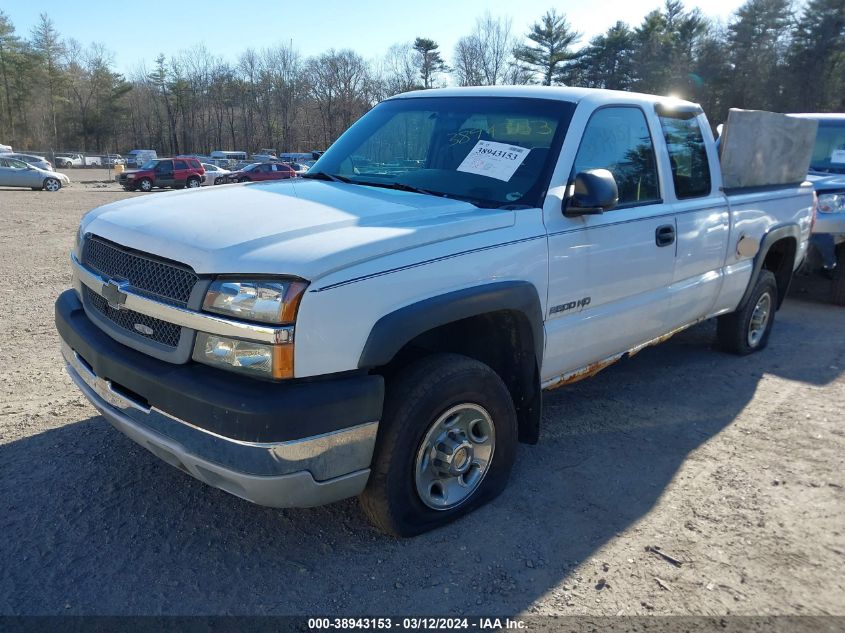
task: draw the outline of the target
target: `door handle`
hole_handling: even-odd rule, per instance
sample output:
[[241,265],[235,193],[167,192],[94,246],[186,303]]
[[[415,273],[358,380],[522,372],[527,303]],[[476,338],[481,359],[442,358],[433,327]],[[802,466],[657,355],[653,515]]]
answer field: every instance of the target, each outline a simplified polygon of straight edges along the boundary
[[674,225],[668,224],[666,225],[662,225],[657,228],[655,232],[655,242],[658,247],[663,247],[671,245],[675,242],[675,229]]

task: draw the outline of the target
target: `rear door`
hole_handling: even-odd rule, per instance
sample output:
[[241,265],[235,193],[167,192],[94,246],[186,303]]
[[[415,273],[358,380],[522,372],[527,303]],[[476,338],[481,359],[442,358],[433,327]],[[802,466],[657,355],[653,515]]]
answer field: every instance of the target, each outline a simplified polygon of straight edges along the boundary
[[188,160],[176,159],[174,162],[174,184],[177,186],[184,186],[186,183],[188,175]]
[[174,186],[175,182],[174,166],[172,160],[163,160],[156,163],[155,172],[156,186],[163,187],[170,187]]
[[658,117],[667,149],[668,169],[672,177],[671,186],[667,187],[666,197],[674,208],[677,225],[677,257],[671,288],[671,308],[667,316],[670,329],[685,326],[711,313],[721,287],[730,229],[730,215],[726,199],[716,188],[715,180],[712,176],[719,168],[715,147],[704,115],[697,110],[687,112],[658,110]]
[[599,108],[590,115],[583,132],[570,177],[571,184],[576,173],[590,169],[607,169],[614,175],[619,191],[619,202],[616,208],[601,214],[568,218],[559,208],[546,212],[549,250],[549,294],[546,318],[547,346],[543,367],[544,381],[603,360],[661,335],[666,329],[666,313],[670,306],[669,290],[675,265],[675,222],[673,209],[663,201],[654,138],[659,139],[655,116],[634,105],[614,105]]

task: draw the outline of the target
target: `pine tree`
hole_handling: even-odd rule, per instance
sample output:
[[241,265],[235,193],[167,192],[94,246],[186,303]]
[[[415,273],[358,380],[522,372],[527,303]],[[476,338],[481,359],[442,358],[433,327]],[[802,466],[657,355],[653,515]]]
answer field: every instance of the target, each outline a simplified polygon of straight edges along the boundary
[[59,91],[64,83],[64,74],[60,59],[65,53],[65,47],[52,21],[46,13],[41,13],[39,23],[32,31],[32,47],[41,65],[49,97],[50,114],[53,145],[54,149],[58,144],[57,111],[57,102],[60,97]]
[[547,86],[562,82],[567,76],[567,63],[575,58],[575,54],[570,50],[571,46],[579,40],[581,35],[571,29],[564,15],[558,13],[552,9],[545,13],[539,21],[533,24],[527,36],[535,45],[525,45],[515,48],[514,55],[517,60],[535,72],[542,76],[542,84]]
[[635,41],[631,29],[624,23],[620,21],[610,28],[603,34],[595,37],[580,51],[570,74],[575,81],[570,82],[587,87],[626,90],[632,86],[634,79],[634,70],[632,59],[635,47]]
[[427,89],[433,86],[435,75],[441,72],[447,72],[448,68],[439,51],[439,46],[434,40],[417,37],[413,45],[413,48],[417,55],[417,61],[419,68],[420,76],[423,81],[423,87]]
[[788,55],[788,61],[790,70],[791,104],[794,109],[800,111],[845,111],[845,3],[841,0],[810,0],[802,13],[792,37],[792,42]]

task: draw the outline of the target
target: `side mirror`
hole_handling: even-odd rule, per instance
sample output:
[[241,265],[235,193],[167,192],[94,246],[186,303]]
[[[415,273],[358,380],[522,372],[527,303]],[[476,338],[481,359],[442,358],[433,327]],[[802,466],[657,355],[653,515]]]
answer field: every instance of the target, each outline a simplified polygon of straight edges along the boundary
[[612,173],[605,169],[594,169],[578,173],[575,178],[572,195],[564,201],[563,210],[564,215],[568,217],[576,217],[584,215],[600,214],[615,207],[618,203],[618,188]]

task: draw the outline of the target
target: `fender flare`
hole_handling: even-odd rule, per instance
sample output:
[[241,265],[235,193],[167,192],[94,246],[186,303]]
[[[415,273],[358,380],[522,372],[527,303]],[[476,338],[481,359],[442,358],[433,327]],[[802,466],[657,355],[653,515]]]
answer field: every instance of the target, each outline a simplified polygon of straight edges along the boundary
[[[761,240],[760,247],[754,258],[754,262],[752,272],[749,283],[738,305],[741,306],[747,302],[757,282],[764,262],[772,245],[776,242],[786,238],[794,238],[796,242],[796,249],[802,239],[800,229],[797,223],[791,223],[777,225],[769,229],[764,235]],[[786,295],[786,288],[782,294]],[[780,308],[780,300],[777,307]]]
[[426,331],[467,318],[493,312],[510,311],[521,313],[529,320],[533,337],[533,347],[539,367],[544,346],[544,321],[538,291],[534,285],[526,281],[504,281],[485,284],[438,295],[403,307],[382,317],[374,324],[359,358],[358,368],[372,368],[388,364],[404,345]]

